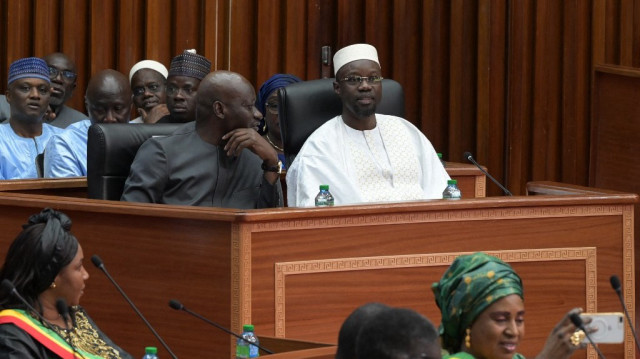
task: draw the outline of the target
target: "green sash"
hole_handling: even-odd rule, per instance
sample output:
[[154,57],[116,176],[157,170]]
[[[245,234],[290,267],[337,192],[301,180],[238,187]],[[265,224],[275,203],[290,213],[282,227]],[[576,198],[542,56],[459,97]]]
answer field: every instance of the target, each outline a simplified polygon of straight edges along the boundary
[[11,323],[28,333],[31,337],[56,354],[62,358],[67,359],[71,359],[80,358],[76,355],[76,351],[85,358],[91,358],[100,359],[101,357],[79,350],[74,351],[69,345],[59,334],[52,330],[43,326],[33,318],[22,310],[15,310],[9,309],[0,311],[0,324]]

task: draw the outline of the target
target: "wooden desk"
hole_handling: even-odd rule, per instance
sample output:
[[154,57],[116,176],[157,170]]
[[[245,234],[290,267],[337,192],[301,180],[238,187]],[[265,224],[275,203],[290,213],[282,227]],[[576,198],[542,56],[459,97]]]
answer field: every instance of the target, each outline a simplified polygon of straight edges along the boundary
[[[70,197],[87,198],[87,181],[86,177],[75,177],[73,178],[48,178],[13,180],[0,180],[0,192],[9,192],[52,195]],[[471,164],[466,164],[451,162],[447,162],[447,171],[451,177],[458,180],[458,184],[465,198],[486,197],[486,180],[484,174]],[[281,183],[286,205],[286,172],[281,175]]]
[[[634,315],[635,283],[633,273],[633,207],[638,195],[594,191],[591,195],[493,197],[452,201],[441,200],[327,208],[284,208],[248,211],[114,202],[28,194],[0,193],[1,256],[29,215],[47,206],[66,212],[74,222],[72,230],[82,244],[86,258],[99,253],[108,269],[180,358],[202,355],[203,349],[232,356],[234,342],[227,335],[167,306],[167,300],[174,298],[210,319],[239,332],[243,323],[255,324],[257,335],[335,343],[341,322],[357,306],[372,301],[413,308],[437,323],[441,319],[430,288],[458,254],[482,250],[500,256],[512,264],[524,279],[527,316],[527,335],[520,352],[532,357],[543,344],[552,327],[567,310],[578,305],[589,311],[619,311],[620,305],[607,280],[612,273],[621,276],[626,302]],[[82,303],[104,331],[133,355],[141,355],[145,345],[159,345],[105,277],[86,260],[90,276]],[[624,345],[601,346],[608,357],[635,358],[633,343],[628,335]]]
[[68,197],[87,198],[87,181],[86,177],[73,177],[71,178],[44,178],[30,179],[8,180],[0,180],[0,192],[7,192],[51,195]]

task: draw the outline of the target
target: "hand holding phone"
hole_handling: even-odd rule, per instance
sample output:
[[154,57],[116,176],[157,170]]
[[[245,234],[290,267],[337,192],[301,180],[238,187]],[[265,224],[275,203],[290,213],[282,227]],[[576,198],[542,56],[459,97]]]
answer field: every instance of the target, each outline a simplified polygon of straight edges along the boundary
[[[624,326],[625,328],[623,314],[619,312],[615,313],[584,313],[580,314],[581,317],[586,324],[589,317],[592,321],[586,325],[587,329],[597,329],[593,332],[590,332],[590,336],[594,343],[622,343],[624,340]],[[583,342],[588,344],[588,339],[585,338]]]

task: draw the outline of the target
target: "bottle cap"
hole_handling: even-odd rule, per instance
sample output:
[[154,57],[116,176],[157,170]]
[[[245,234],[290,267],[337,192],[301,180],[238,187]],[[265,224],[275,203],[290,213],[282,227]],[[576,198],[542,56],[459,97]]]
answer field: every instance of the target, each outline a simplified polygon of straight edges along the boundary
[[145,353],[148,354],[157,354],[157,347],[145,347]]
[[442,153],[437,153],[437,157],[440,159],[442,159],[443,156]]
[[457,185],[457,180],[453,179],[451,179],[446,182],[450,185]]
[[245,324],[243,327],[243,331],[254,331],[254,325],[249,324]]
[[326,190],[328,191],[329,189],[329,185],[324,184],[326,185],[321,185],[319,186],[320,190]]

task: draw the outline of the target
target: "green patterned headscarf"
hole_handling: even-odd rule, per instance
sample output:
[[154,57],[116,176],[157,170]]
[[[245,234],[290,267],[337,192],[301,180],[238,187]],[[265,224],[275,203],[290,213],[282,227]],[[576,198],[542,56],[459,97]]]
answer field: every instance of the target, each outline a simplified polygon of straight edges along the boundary
[[485,309],[497,300],[512,294],[517,294],[523,298],[523,291],[521,279],[509,265],[498,258],[482,253],[457,257],[444,274],[439,282],[433,283],[432,288],[435,295],[436,302],[441,311],[442,321],[439,330],[442,340],[442,346],[452,353],[459,352],[464,332]]

